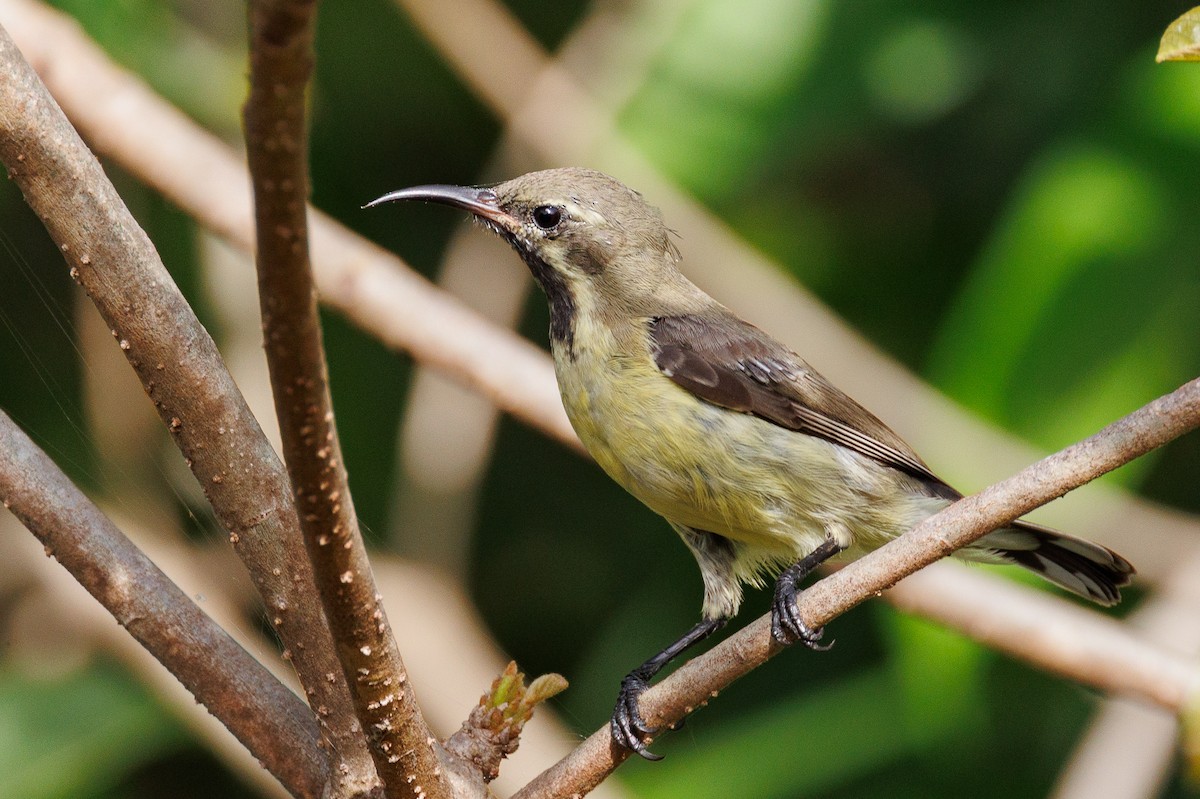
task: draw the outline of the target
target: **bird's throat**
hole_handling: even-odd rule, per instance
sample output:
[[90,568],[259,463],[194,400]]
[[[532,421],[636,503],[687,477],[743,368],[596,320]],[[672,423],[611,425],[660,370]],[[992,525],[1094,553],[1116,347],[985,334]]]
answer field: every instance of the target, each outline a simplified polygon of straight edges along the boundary
[[550,311],[550,340],[573,358],[574,332],[577,308],[576,300],[569,285],[562,275],[543,260],[534,254],[521,252],[533,276],[547,297]]

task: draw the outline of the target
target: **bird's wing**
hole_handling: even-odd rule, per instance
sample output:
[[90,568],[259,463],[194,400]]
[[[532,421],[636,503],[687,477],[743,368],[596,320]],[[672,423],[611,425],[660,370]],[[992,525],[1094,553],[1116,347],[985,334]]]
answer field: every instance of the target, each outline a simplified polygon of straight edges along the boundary
[[654,363],[665,376],[703,400],[719,406],[754,415],[786,428],[825,439],[893,468],[933,483],[941,494],[954,491],[930,471],[913,449],[887,426],[811,368],[808,364],[757,328],[727,313],[714,318],[695,315],[664,316],[651,319],[649,327]]

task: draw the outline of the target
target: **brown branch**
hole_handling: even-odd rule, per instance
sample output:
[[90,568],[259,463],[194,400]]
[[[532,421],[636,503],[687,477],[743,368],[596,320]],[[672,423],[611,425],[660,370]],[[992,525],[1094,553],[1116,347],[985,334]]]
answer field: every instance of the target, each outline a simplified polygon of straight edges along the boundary
[[[312,577],[283,468],[228,373],[213,342],[179,292],[147,236],[136,223],[94,158],[4,31],[0,38],[0,158],[64,255],[73,276],[87,291],[134,369],[251,574],[314,707],[350,707],[345,682],[327,677],[341,671],[328,645],[327,625],[312,587]],[[360,738],[336,736],[332,739],[340,768],[333,770],[341,788],[356,792],[374,780],[373,769]]]
[[[1199,378],[1110,425],[1093,436],[1036,463],[1009,478],[946,508],[900,537],[808,588],[798,600],[801,619],[813,629],[824,626],[845,611],[895,585],[902,579],[1027,512],[1200,426],[1200,382]],[[1030,646],[1027,653],[1049,664],[1048,652],[1061,671],[1102,689],[1135,695],[1177,711],[1196,698],[1200,675],[1194,664],[1130,634],[1120,625],[1081,610],[1070,614],[1062,610],[1053,616],[1054,632],[1072,630],[1070,651],[1058,637],[1047,636],[1041,646]],[[694,658],[643,696],[642,713],[652,725],[671,725],[734,681],[782,651],[771,640],[769,616],[761,617],[700,657]],[[513,799],[532,799],[587,793],[630,755],[612,743],[607,725],[586,739],[575,751],[520,791]],[[978,611],[966,619],[980,627]],[[1038,624],[1045,625],[1051,618],[1045,614]]]
[[321,797],[330,775],[328,755],[321,749],[321,731],[311,711],[199,608],[93,505],[4,412],[0,412],[0,499],[45,546],[47,554],[57,559],[97,600],[261,761],[296,797]]
[[449,797],[436,742],[420,712],[385,612],[356,519],[334,419],[308,245],[307,207],[309,192],[306,95],[313,65],[312,45],[316,11],[316,0],[257,0],[250,4],[250,93],[244,111],[248,160],[253,183],[256,226],[256,258],[266,354],[286,462],[300,518],[300,524],[338,656],[379,777],[388,797]]
[[313,66],[312,41],[317,8],[315,0],[258,0],[251,3],[250,92],[245,109],[247,154],[254,191],[254,216],[257,232],[258,297],[263,314],[263,335],[283,447],[304,537],[338,656],[378,774],[389,797],[450,797],[435,741],[417,703],[379,594],[354,510],[335,424],[308,247],[308,138],[305,112],[307,89]]

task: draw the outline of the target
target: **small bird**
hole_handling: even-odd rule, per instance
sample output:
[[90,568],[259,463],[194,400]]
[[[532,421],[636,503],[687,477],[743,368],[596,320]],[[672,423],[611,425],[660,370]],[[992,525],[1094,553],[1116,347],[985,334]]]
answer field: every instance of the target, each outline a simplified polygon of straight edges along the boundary
[[[653,677],[674,658],[724,625],[739,610],[744,584],[761,585],[767,575],[776,574],[770,631],[777,642],[821,649],[822,629],[809,629],[799,617],[795,602],[802,579],[833,556],[855,557],[882,545],[963,496],[933,473],[912,448],[881,421],[825,379],[796,354],[704,293],[676,269],[681,259],[659,210],[617,180],[590,169],[566,168],[534,172],[488,187],[425,185],[392,192],[367,205],[411,199],[462,208],[509,243],[523,259],[549,300],[551,349],[564,409],[584,445],[608,476],[669,522],[698,561],[704,585],[702,620],[680,638],[630,672],[623,680],[610,725],[615,743],[655,760],[644,740],[657,732],[639,713],[639,699]],[[1107,548],[1032,523],[1016,521],[955,553],[968,560],[1021,565],[1071,592],[1103,605],[1114,605],[1135,571],[1128,561]]]

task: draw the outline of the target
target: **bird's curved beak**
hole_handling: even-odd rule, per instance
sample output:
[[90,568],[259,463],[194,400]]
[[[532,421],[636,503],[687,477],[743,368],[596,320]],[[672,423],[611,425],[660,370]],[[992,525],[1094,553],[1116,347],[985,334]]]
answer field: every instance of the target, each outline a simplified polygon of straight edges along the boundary
[[499,207],[497,195],[489,188],[435,184],[401,189],[384,195],[366,204],[362,208],[370,208],[384,203],[398,201],[421,201],[447,205],[467,211],[477,216],[495,223],[505,229],[512,230],[519,224],[517,219]]

